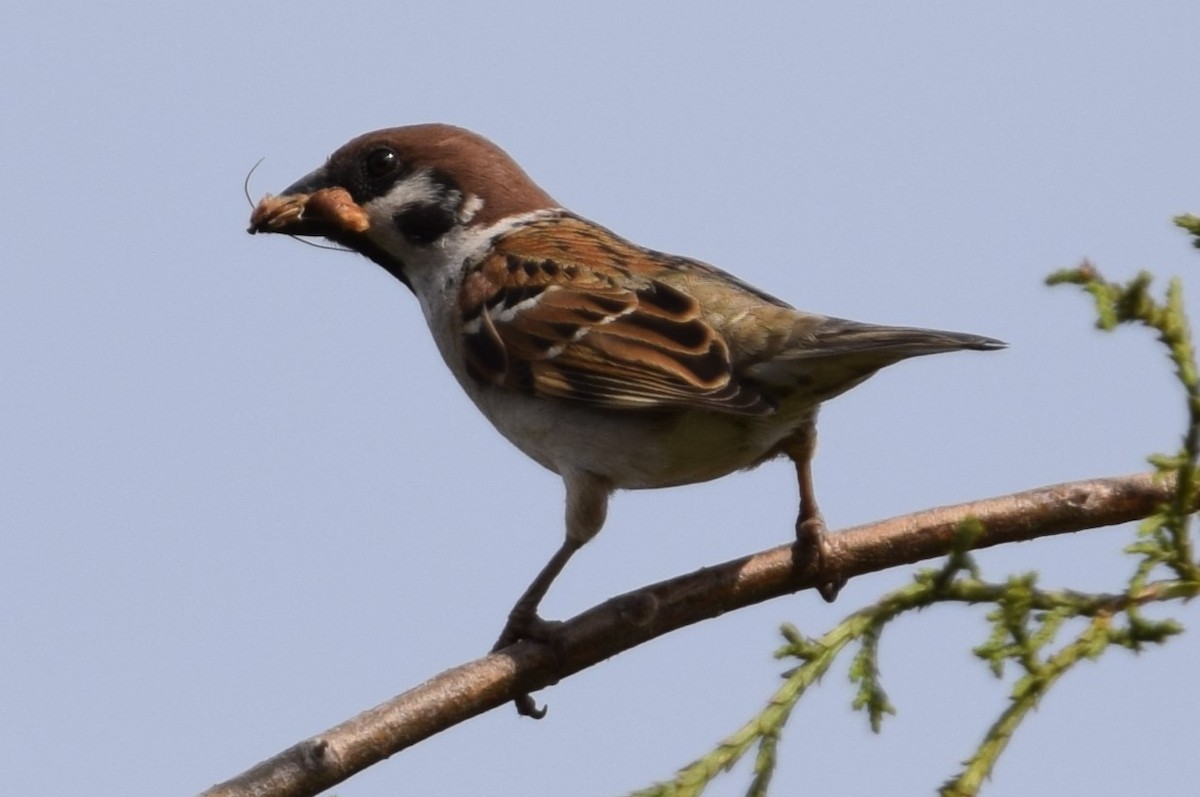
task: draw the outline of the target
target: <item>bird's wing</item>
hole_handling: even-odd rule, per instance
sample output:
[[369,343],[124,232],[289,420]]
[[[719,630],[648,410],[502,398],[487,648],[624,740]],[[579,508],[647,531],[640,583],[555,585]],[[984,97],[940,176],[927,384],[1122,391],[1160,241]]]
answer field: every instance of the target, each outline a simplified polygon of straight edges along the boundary
[[464,350],[470,375],[482,383],[556,399],[618,409],[697,408],[752,415],[772,413],[774,405],[753,386],[735,376],[729,345],[707,318],[698,299],[678,288],[678,271],[693,264],[632,245],[603,229],[568,214],[518,227],[497,239],[486,257],[466,272],[459,297]]

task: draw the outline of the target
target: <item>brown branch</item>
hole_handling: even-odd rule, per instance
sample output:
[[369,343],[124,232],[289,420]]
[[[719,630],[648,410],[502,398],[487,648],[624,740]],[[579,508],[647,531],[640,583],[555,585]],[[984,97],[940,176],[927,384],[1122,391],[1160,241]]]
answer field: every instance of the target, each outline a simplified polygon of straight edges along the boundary
[[[232,779],[203,792],[200,797],[292,797],[314,795],[400,751],[461,722],[666,633],[724,613],[814,586],[811,576],[793,558],[793,546],[781,546],[617,596],[563,623],[553,646],[524,642],[449,670],[314,737],[301,742]],[[832,535],[828,564],[847,578],[949,554],[955,542],[957,522],[969,517],[979,518],[986,530],[973,547],[980,548],[1122,523],[1146,517],[1172,498],[1173,482],[1150,473],[1062,484],[954,506],[937,508],[857,527]]]

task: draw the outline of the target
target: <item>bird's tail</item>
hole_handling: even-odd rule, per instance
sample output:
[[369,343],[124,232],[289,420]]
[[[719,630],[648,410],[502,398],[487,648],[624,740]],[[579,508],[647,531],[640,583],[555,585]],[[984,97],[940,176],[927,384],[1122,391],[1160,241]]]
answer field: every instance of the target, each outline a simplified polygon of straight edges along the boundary
[[993,338],[972,334],[917,328],[872,325],[836,318],[822,318],[814,324],[810,316],[802,328],[798,325],[795,336],[772,357],[748,367],[747,374],[764,385],[796,391],[810,399],[824,400],[845,391],[884,367],[912,357],[962,350],[988,351],[1004,348],[1006,344]]
[[873,325],[836,318],[828,318],[811,332],[812,344],[787,353],[790,360],[819,359],[860,354],[866,359],[877,359],[881,366],[912,357],[961,350],[976,350],[985,351],[1005,348],[1007,344],[999,340],[979,335],[932,329]]

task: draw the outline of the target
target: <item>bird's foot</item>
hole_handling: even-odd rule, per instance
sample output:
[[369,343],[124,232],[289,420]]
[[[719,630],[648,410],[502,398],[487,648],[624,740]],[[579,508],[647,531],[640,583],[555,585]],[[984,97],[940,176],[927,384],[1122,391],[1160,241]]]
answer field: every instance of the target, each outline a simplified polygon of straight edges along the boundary
[[511,611],[505,626],[493,647],[491,652],[495,652],[521,641],[526,640],[549,644],[554,643],[558,630],[562,625],[562,621],[547,621],[538,616],[535,611],[526,610],[518,606]]
[[820,514],[812,517],[797,519],[796,530],[798,559],[805,563],[806,571],[815,575],[817,591],[826,602],[833,602],[848,579],[833,570],[829,564],[832,559],[827,528]]
[[[547,644],[556,650],[557,633],[562,624],[560,621],[546,621],[539,617],[534,610],[528,610],[519,605],[512,610],[504,628],[492,649],[493,653],[525,640]],[[519,715],[541,720],[547,714],[547,707],[538,707],[531,695],[526,693],[514,697],[514,705]]]

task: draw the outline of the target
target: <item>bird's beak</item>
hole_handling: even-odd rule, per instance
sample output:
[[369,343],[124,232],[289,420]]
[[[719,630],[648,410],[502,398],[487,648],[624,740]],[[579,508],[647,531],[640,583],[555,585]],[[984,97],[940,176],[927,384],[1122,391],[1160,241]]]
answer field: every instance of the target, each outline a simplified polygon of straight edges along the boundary
[[267,195],[257,205],[251,215],[249,233],[277,233],[306,236],[320,236],[339,241],[345,241],[366,232],[370,225],[367,211],[353,200],[349,192],[338,186],[330,185],[323,169],[318,169],[287,188],[280,196]]

